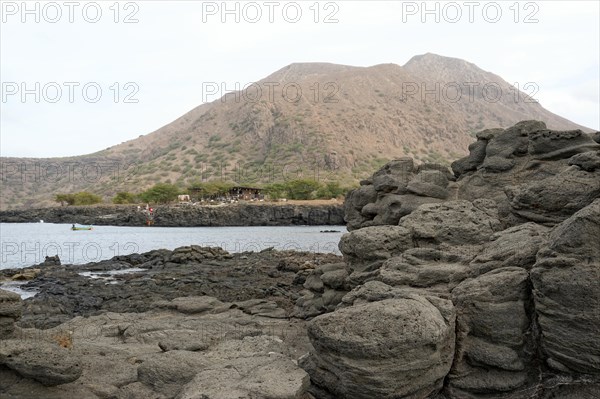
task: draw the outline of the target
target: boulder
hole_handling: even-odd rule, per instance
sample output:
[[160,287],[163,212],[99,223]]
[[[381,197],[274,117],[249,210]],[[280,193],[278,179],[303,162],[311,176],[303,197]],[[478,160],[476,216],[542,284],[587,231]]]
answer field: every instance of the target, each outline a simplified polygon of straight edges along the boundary
[[384,260],[400,254],[405,250],[413,247],[413,241],[409,229],[399,226],[372,226],[353,231],[342,236],[339,244],[339,248],[343,255],[346,263],[350,272],[357,271],[364,271],[373,270],[379,267]]
[[451,365],[454,351],[454,311],[450,301],[437,298],[431,300],[419,295],[407,293],[403,297],[359,304],[317,317],[310,322],[307,332],[315,350],[299,362],[307,370],[317,390],[325,391],[332,397],[343,399],[402,398],[424,398],[440,390]]
[[417,195],[442,199],[446,199],[449,194],[446,189],[449,183],[446,175],[438,170],[421,170],[414,178],[410,180],[406,188],[410,192]]
[[514,187],[507,187],[505,191],[511,208],[511,212],[525,219],[539,223],[554,224],[559,223],[586,206],[600,196],[600,170],[589,172],[582,169],[578,166],[571,166],[554,176],[539,181],[535,181]]
[[[382,194],[375,203],[368,204],[363,208],[362,215],[367,218],[372,220],[373,225],[397,225],[400,219],[416,210],[420,205],[428,203],[438,203],[443,202],[443,198],[438,198],[431,196],[424,196],[411,193],[402,195],[392,194]],[[424,194],[427,189],[425,186],[430,187],[429,183],[421,183],[417,182],[412,186],[418,191],[417,187],[424,189],[420,192]],[[436,185],[432,190],[442,190],[437,193],[446,193],[438,195],[441,197],[447,197],[447,191]],[[367,227],[364,222],[362,227]],[[428,194],[435,194],[431,192]]]
[[493,233],[501,229],[500,221],[489,214],[490,210],[483,210],[478,208],[472,203],[468,201],[449,201],[438,204],[424,204],[411,214],[404,217],[400,220],[399,226],[403,227],[409,231],[415,246],[435,246],[443,244],[452,246],[480,244],[488,241]]
[[306,290],[302,296],[296,302],[293,314],[294,317],[305,318],[313,317],[334,310],[341,301],[342,297],[348,292],[348,274],[345,263],[322,264],[310,272],[306,279],[304,287]]
[[530,270],[536,260],[536,255],[541,246],[546,242],[546,236],[549,229],[541,225],[532,222],[528,222],[493,234],[490,238],[490,242],[485,244],[482,249],[473,260],[470,265],[470,271],[472,277],[483,274],[495,269],[503,267],[513,267],[515,266]]
[[411,213],[419,206],[425,203],[436,203],[441,202],[448,198],[450,194],[448,188],[449,181],[455,181],[454,176],[446,166],[433,163],[425,163],[415,167],[411,158],[402,158],[390,162],[374,173],[371,179],[361,182],[360,188],[350,191],[347,195],[344,208],[348,231],[366,227],[385,225],[397,225],[400,218]]
[[377,193],[372,184],[367,185],[362,185],[357,189],[351,190],[346,196],[344,203],[344,219],[348,226],[347,226],[349,230],[360,228],[365,219],[361,212],[366,205],[370,203],[374,203],[377,199]]
[[391,286],[398,287],[407,287],[423,289],[434,292],[449,292],[462,281],[467,278],[469,268],[467,264],[445,262],[441,261],[437,262],[420,262],[416,264],[407,259],[403,256],[391,258],[384,262],[379,271],[379,276],[377,279]]
[[331,288],[344,290],[346,285],[346,280],[348,276],[348,273],[344,267],[339,269],[330,271],[322,274],[320,278],[324,285]]
[[297,318],[306,319],[314,317],[322,314],[328,311],[325,307],[322,295],[316,294],[308,290],[301,292],[302,296],[297,299],[292,316]]
[[11,339],[0,341],[0,366],[4,366],[14,371],[22,377],[35,380],[46,386],[54,386],[69,383],[78,379],[82,374],[82,369],[77,359],[71,355],[70,350],[53,343],[37,340],[22,340]]
[[404,215],[402,211],[403,196],[395,194],[385,194],[380,196],[374,204],[365,206],[362,215],[367,217],[370,216],[373,218],[373,222],[377,225],[397,225],[400,218]]
[[488,172],[495,173],[504,172],[512,169],[516,165],[516,161],[513,159],[501,156],[487,156],[485,160],[481,167]]
[[[472,201],[483,198],[495,200],[498,207],[498,217],[506,228],[530,221],[552,225],[561,222],[565,217],[557,217],[536,200],[537,196],[544,194],[543,202],[548,202],[553,194],[562,191],[556,189],[561,183],[552,181],[560,174],[564,174],[569,163],[589,172],[596,168],[595,156],[591,154],[585,156],[581,155],[590,152],[596,152],[600,149],[590,136],[577,131],[549,131],[542,122],[524,121],[510,128],[485,137],[487,141],[478,136],[479,141],[485,141],[485,157],[474,171],[472,166],[481,160],[481,148],[484,144],[478,144],[479,155],[476,162],[469,163],[468,158],[460,160],[454,164],[454,172],[459,178],[456,184],[456,198],[464,199]],[[569,197],[573,193],[577,196],[584,190],[577,188],[580,178],[566,174],[558,179],[568,184],[565,197]],[[564,212],[567,217],[575,211],[571,206]],[[595,175],[583,179],[598,179]],[[547,187],[548,194],[541,192]],[[572,161],[568,158],[572,156],[576,156]],[[539,210],[535,210],[535,206],[541,206]],[[529,211],[534,215],[529,218]]]
[[58,255],[53,255],[55,256],[45,256],[45,258],[44,262],[41,263],[40,266],[50,266],[61,265],[61,263],[60,259]]

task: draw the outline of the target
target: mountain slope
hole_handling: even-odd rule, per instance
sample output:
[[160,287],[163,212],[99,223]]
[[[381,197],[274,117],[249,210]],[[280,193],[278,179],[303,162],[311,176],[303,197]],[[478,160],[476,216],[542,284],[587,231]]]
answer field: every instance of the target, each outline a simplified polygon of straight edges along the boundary
[[[3,163],[11,164],[9,179],[3,178],[0,209],[51,204],[54,193],[87,190],[109,197],[118,191],[139,191],[161,181],[185,185],[192,181],[222,179],[246,185],[255,185],[299,177],[310,177],[322,180],[339,180],[349,184],[367,176],[389,159],[407,155],[424,162],[446,162],[465,155],[474,132],[486,128],[511,126],[520,120],[531,119],[542,120],[552,129],[587,129],[549,112],[497,76],[465,61],[431,54],[413,57],[405,66],[385,64],[368,67],[356,67],[323,63],[299,63],[286,66],[241,92],[227,94],[220,99],[197,107],[171,123],[152,133],[93,154],[70,158],[46,160],[2,159]],[[59,165],[63,175],[49,179],[42,172],[47,161]],[[29,174],[20,173],[19,164],[40,164],[42,171],[36,182],[30,167],[25,167]],[[72,165],[70,176],[64,176],[68,165]]]

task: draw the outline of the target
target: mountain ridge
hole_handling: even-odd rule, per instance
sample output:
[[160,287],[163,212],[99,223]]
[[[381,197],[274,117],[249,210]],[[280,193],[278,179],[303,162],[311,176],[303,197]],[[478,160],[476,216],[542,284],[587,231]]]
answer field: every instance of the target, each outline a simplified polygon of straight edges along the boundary
[[[485,128],[508,127],[522,120],[532,119],[544,121],[550,128],[561,130],[581,129],[589,133],[593,130],[567,120],[548,111],[493,73],[484,71],[468,61],[428,53],[411,58],[404,66],[388,63],[364,67],[317,62],[291,63],[247,87],[246,91],[229,93],[214,101],[197,106],[170,123],[150,133],[94,153],[80,156],[47,159],[27,158],[3,158],[4,163],[70,161],[85,164],[102,161],[138,165],[128,181],[116,181],[108,176],[97,181],[41,182],[37,185],[3,180],[0,209],[51,204],[54,193],[72,190],[88,190],[109,197],[120,191],[139,191],[159,182],[171,182],[184,187],[192,181],[239,178],[240,167],[247,175],[258,176],[256,171],[272,168],[280,178],[325,176],[349,184],[356,183],[389,160],[403,156],[410,156],[421,162],[448,162],[465,154],[475,132]],[[242,184],[270,183],[273,178],[272,172],[266,180],[258,178],[236,182]],[[503,95],[497,101],[492,88]]]

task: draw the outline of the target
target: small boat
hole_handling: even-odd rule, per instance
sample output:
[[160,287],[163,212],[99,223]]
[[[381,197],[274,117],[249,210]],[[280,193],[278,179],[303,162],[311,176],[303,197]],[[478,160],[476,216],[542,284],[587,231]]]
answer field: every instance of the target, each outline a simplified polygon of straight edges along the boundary
[[88,226],[80,227],[73,226],[72,225],[71,230],[76,231],[92,230],[93,228],[92,226]]

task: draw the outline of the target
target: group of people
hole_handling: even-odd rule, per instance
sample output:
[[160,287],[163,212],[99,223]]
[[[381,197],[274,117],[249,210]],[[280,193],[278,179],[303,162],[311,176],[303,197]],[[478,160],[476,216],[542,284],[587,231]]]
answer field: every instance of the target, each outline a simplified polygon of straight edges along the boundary
[[[146,204],[145,211],[147,213],[150,215],[154,214],[153,213],[153,209],[151,206],[150,208],[148,204]],[[141,211],[141,206],[138,205],[137,208],[138,211]]]

